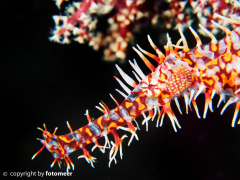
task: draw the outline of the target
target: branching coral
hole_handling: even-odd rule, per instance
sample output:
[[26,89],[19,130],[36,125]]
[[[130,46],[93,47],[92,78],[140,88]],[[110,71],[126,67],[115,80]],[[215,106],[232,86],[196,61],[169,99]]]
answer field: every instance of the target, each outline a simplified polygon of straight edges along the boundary
[[[145,25],[161,29],[184,29],[196,21],[200,22],[205,27],[215,34],[217,33],[217,28],[210,23],[210,19],[214,19],[213,14],[215,12],[234,19],[234,16],[239,16],[238,8],[240,5],[239,1],[235,0],[163,0],[83,0],[80,2],[69,2],[69,0],[54,0],[59,10],[66,3],[64,14],[59,16],[55,15],[53,17],[55,24],[55,28],[52,32],[53,35],[49,38],[52,41],[64,44],[70,43],[71,39],[80,43],[87,43],[97,51],[102,45],[104,48],[104,60],[111,61],[118,59],[122,60],[126,59],[126,49],[131,39],[134,38],[134,32]],[[109,26],[100,31],[99,24],[99,16],[108,16],[103,20],[107,20]],[[215,20],[220,24],[226,26],[222,20]],[[199,29],[199,33],[206,36],[206,34]]]

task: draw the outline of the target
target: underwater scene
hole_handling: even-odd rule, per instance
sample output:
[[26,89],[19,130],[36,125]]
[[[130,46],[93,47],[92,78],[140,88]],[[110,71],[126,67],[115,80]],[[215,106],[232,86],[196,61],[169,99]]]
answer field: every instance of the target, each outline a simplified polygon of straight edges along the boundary
[[1,2],[4,14],[2,41],[2,86],[1,90],[3,143],[3,178],[25,177],[55,179],[64,177],[74,179],[175,179],[181,178],[198,180],[223,179],[235,180],[240,179],[239,167],[240,155],[240,121],[238,112],[240,105],[240,57],[239,1],[235,0],[224,1],[178,0],[92,0],[70,1],[60,0],[34,0],[32,1]]

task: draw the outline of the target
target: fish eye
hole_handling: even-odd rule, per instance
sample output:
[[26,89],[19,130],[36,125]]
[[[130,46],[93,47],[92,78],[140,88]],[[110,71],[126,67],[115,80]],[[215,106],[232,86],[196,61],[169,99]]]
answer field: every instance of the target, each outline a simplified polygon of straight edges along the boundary
[[172,64],[173,63],[172,59],[167,59],[165,62],[169,64]]

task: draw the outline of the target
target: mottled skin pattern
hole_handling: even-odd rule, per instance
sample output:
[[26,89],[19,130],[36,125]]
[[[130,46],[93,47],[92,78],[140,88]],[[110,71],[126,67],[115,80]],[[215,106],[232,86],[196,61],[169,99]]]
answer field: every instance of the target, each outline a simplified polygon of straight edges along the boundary
[[[166,56],[163,55],[150,39],[150,43],[157,53],[158,57],[143,50],[139,47],[140,51],[134,49],[141,57],[145,63],[153,72],[145,77],[135,62],[131,64],[141,78],[139,84],[133,81],[123,77],[126,82],[134,87],[134,91],[124,90],[129,93],[125,100],[119,105],[117,101],[113,98],[117,105],[115,109],[111,110],[103,103],[102,108],[98,108],[105,114],[92,122],[87,110],[87,116],[89,124],[73,132],[68,124],[71,133],[58,136],[47,131],[44,124],[45,131],[40,128],[43,132],[43,140],[40,140],[43,146],[33,157],[34,158],[45,147],[50,151],[55,159],[52,165],[57,161],[60,165],[59,159],[65,159],[67,166],[67,172],[70,168],[70,164],[74,170],[74,166],[68,156],[72,152],[79,149],[83,149],[83,155],[79,157],[84,157],[92,166],[95,158],[90,155],[84,146],[93,142],[101,151],[105,152],[105,148],[111,148],[107,138],[107,134],[112,133],[115,139],[115,144],[113,141],[109,157],[110,160],[109,165],[115,157],[119,147],[121,156],[121,142],[124,137],[120,138],[116,132],[117,129],[122,129],[131,132],[133,137],[138,137],[135,133],[136,128],[131,122],[141,115],[145,117],[143,124],[154,117],[158,111],[157,125],[161,116],[161,124],[165,114],[168,115],[175,131],[177,131],[176,125],[181,128],[171,108],[170,103],[173,99],[178,104],[177,98],[184,97],[187,111],[192,102],[198,116],[200,117],[195,99],[201,93],[205,93],[205,107],[203,115],[205,119],[209,107],[212,112],[212,105],[211,101],[216,92],[220,96],[219,105],[226,95],[231,97],[223,108],[222,113],[229,104],[236,102],[236,108],[232,123],[233,128],[236,123],[236,119],[240,104],[240,33],[239,22],[232,23],[238,26],[235,30],[231,31],[225,29],[226,37],[218,42],[212,37],[212,42],[206,45],[202,45],[199,37],[195,37],[197,41],[197,46],[193,49],[188,48],[185,39],[180,29],[181,38],[179,42],[176,46],[172,44],[170,38],[168,38],[168,44],[166,47]],[[142,53],[146,54],[156,60],[160,65],[156,68],[144,57]],[[104,136],[106,141],[105,146],[100,146],[96,140]],[[126,75],[118,66],[117,68],[122,76]],[[182,48],[183,50],[177,53],[177,49],[172,47]],[[148,117],[143,114],[149,110]],[[182,40],[184,46],[179,46]],[[122,126],[127,125],[127,127]]]

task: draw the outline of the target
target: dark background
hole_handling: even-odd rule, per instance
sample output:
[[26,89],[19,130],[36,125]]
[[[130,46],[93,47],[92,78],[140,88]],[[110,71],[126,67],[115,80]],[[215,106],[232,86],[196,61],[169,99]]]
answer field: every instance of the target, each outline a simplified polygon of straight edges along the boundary
[[[120,77],[115,67],[115,63],[108,63],[102,60],[102,51],[96,52],[86,45],[81,45],[75,42],[70,45],[64,45],[53,43],[48,40],[50,29],[54,27],[52,16],[60,13],[52,0],[33,0],[31,1],[8,1],[9,5],[1,2],[2,19],[1,32],[1,94],[0,98],[2,114],[1,123],[2,136],[1,140],[2,156],[1,161],[3,173],[33,171],[33,172],[58,171],[65,172],[66,168],[63,164],[60,170],[56,164],[51,170],[50,166],[54,158],[45,148],[33,161],[31,157],[43,146],[35,138],[41,138],[41,131],[36,129],[45,123],[51,133],[57,125],[59,127],[57,135],[69,133],[66,123],[68,120],[74,131],[88,123],[85,114],[87,108],[90,112],[90,116],[94,118],[101,116],[101,112],[94,108],[101,99],[112,109],[116,106],[109,96],[110,92],[120,103],[124,100],[114,89],[121,89],[119,85],[114,79],[114,75]],[[215,96],[213,103],[214,113],[208,111],[207,118],[198,119],[194,110],[187,115],[185,111],[184,99],[180,99],[180,105],[184,115],[180,115],[173,102],[172,107],[183,129],[174,132],[168,117],[165,117],[163,127],[156,128],[156,120],[149,123],[149,131],[146,133],[145,126],[141,126],[142,116],[138,120],[141,130],[137,132],[140,141],[133,140],[131,146],[127,146],[128,139],[123,142],[123,160],[117,155],[117,164],[112,163],[108,169],[108,151],[103,155],[97,148],[91,155],[98,158],[94,169],[83,159],[76,159],[82,153],[81,149],[69,155],[75,165],[71,179],[104,179],[108,180],[117,179],[178,179],[182,178],[211,180],[216,179],[240,179],[240,156],[239,152],[240,146],[240,127],[231,128],[231,122],[235,106],[231,105],[227,108],[225,113],[221,116],[220,111],[223,106],[219,109],[215,108],[219,97]],[[143,30],[137,34],[134,44],[138,43],[143,48],[154,53],[147,41],[147,34],[150,34],[156,44],[158,40],[154,39],[158,33],[155,29]],[[136,59],[146,75],[150,72],[129,45],[127,59]],[[204,108],[204,95],[200,95],[197,102],[201,116]],[[127,74],[132,76],[130,64],[117,62]],[[195,41],[192,35],[186,35],[190,47],[194,47]],[[179,36],[177,32],[169,31],[174,43],[178,40]],[[86,147],[90,152],[92,144]],[[103,144],[105,140],[101,139],[98,143]],[[124,135],[124,131],[118,131],[120,135]],[[49,177],[49,179],[57,179],[60,177]],[[111,134],[109,139],[113,140]],[[205,43],[211,41],[207,39]]]

